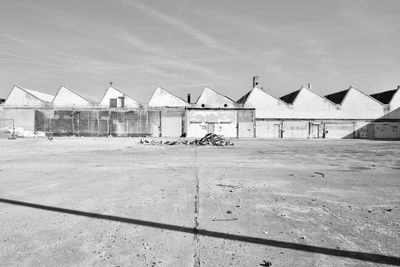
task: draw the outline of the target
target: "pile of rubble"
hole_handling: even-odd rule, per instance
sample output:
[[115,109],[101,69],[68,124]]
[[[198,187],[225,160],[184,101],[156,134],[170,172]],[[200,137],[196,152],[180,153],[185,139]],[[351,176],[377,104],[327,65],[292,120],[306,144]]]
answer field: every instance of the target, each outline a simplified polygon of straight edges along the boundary
[[214,133],[209,133],[204,136],[204,137],[200,139],[190,140],[179,140],[171,141],[167,140],[156,141],[151,139],[145,138],[140,139],[139,143],[142,144],[149,144],[154,145],[158,144],[163,145],[186,145],[207,146],[231,146],[235,144],[229,140],[225,139],[222,135],[212,134]]
[[225,139],[223,135],[219,135],[211,133],[207,133],[203,138],[194,140],[195,144],[196,145],[205,146],[203,145],[216,146],[231,146],[234,144],[228,140]]

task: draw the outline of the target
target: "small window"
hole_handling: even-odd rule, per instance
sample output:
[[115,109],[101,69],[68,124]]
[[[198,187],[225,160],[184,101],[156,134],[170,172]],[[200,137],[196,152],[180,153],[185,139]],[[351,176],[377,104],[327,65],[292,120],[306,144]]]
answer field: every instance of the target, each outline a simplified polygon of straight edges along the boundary
[[228,107],[228,105],[226,104],[224,104],[224,107]]
[[201,108],[202,106],[204,109],[205,105],[206,104],[201,104]]

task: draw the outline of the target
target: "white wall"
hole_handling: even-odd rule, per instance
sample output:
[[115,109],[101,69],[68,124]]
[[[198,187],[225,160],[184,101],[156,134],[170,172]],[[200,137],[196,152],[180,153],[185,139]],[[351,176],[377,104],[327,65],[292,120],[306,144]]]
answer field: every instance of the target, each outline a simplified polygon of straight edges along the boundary
[[338,116],[338,110],[335,104],[324,98],[320,96],[306,88],[302,88],[298,94],[293,104],[293,108],[291,111],[290,118],[303,118],[301,119],[308,118],[313,119],[317,118],[322,118],[326,119],[330,118],[334,118]]
[[111,87],[109,87],[100,103],[100,106],[105,107],[109,107],[110,101],[110,99],[114,99],[120,97],[124,97],[124,106],[128,108],[139,108],[141,107],[140,103],[134,100],[128,96],[117,90]]
[[196,107],[202,107],[202,105],[207,108],[224,108],[225,106],[229,108],[235,107],[235,102],[230,99],[226,97],[221,95],[213,90],[207,87],[203,89],[203,91],[196,103]]
[[282,117],[287,118],[290,114],[290,109],[288,105],[282,101],[257,88],[253,88],[245,103],[244,102],[244,107],[251,108],[255,108],[255,118],[280,118]]
[[348,92],[341,106],[341,111],[338,118],[343,119],[376,119],[380,118],[385,115],[384,109],[384,105],[370,97],[362,93],[355,89],[351,88]]
[[18,87],[15,86],[11,91],[8,97],[5,102],[5,105],[22,106],[33,106],[31,107],[40,106],[45,106],[45,103],[37,98],[26,92]]
[[92,106],[92,103],[67,88],[63,87],[61,87],[54,99],[53,104],[56,108],[57,106],[62,107],[67,107],[65,106],[72,107],[81,107]]
[[228,110],[224,111],[220,110],[187,110],[187,137],[203,137],[208,131],[208,123],[214,123],[215,127],[214,133],[223,135],[226,137],[237,137],[237,112],[233,110]]
[[158,107],[183,107],[188,106],[188,103],[187,103],[181,99],[175,96],[163,89],[159,87],[157,87],[150,100],[148,103],[149,106]]

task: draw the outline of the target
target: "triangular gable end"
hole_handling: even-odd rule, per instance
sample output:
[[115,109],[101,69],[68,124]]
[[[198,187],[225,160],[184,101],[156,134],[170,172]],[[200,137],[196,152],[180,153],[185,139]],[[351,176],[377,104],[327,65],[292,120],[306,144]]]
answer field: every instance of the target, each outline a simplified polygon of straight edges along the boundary
[[[42,106],[50,104],[52,102],[46,101],[47,98],[47,100],[54,97],[51,95],[28,89],[26,89],[20,86],[16,85],[14,85],[6,99],[5,104],[4,102],[5,105],[24,106]],[[40,98],[40,97],[44,97],[45,99]]]
[[[336,106],[338,105],[329,99],[320,95],[313,91],[305,87],[302,87],[298,92],[292,104],[293,104],[299,100],[305,93],[306,95],[306,98],[310,98],[310,94],[314,99],[316,101],[321,100],[322,103],[334,106]],[[307,96],[308,93],[309,96]]]
[[210,107],[214,108],[231,107],[236,107],[236,105],[235,101],[226,96],[223,95],[208,87],[205,87],[202,93],[199,97],[196,102],[196,105],[200,107]]
[[[258,95],[262,94],[261,95],[271,99],[271,100],[278,101],[276,102],[286,106],[288,105],[287,103],[280,99],[275,97],[261,89],[257,88],[259,87],[255,87],[251,90],[245,95],[239,99],[236,103],[244,106],[245,105],[249,102],[252,102],[253,98],[253,96],[258,94]],[[257,99],[254,100],[259,100],[258,97],[256,96]]]
[[78,93],[69,88],[64,85],[62,85],[53,100],[53,105],[58,106],[91,106],[93,105],[93,101],[87,98],[82,96]]
[[158,86],[154,92],[148,103],[149,106],[158,107],[184,107],[189,105],[189,104],[180,98],[172,94],[166,90]]
[[52,95],[41,92],[34,90],[24,88],[24,90],[28,92],[36,97],[41,100],[45,102],[51,103],[54,98],[54,95]]
[[347,93],[344,98],[342,102],[343,103],[345,103],[346,100],[350,94],[350,93],[354,92],[358,92],[356,93],[366,97],[371,100],[375,103],[379,105],[384,106],[384,104],[369,95],[366,94],[360,90],[352,86],[350,86]]
[[110,99],[115,98],[122,97],[123,95],[124,99],[124,106],[128,108],[139,108],[143,105],[141,103],[133,99],[123,92],[115,88],[110,86],[106,91],[104,94],[102,99],[99,104],[102,106],[106,106],[109,107],[110,103]]
[[399,90],[399,88],[391,90],[390,90],[378,93],[373,94],[369,95],[374,98],[384,104],[390,104],[393,99],[398,92]]
[[301,87],[300,89],[293,92],[285,95],[279,98],[283,101],[288,104],[294,105],[293,104],[297,97],[299,93],[304,87]]

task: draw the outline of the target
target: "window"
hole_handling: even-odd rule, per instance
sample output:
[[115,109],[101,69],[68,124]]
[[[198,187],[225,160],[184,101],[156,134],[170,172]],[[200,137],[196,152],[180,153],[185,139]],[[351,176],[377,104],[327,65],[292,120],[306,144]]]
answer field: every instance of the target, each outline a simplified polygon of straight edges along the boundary
[[224,103],[224,107],[227,107],[229,105],[225,104]]

